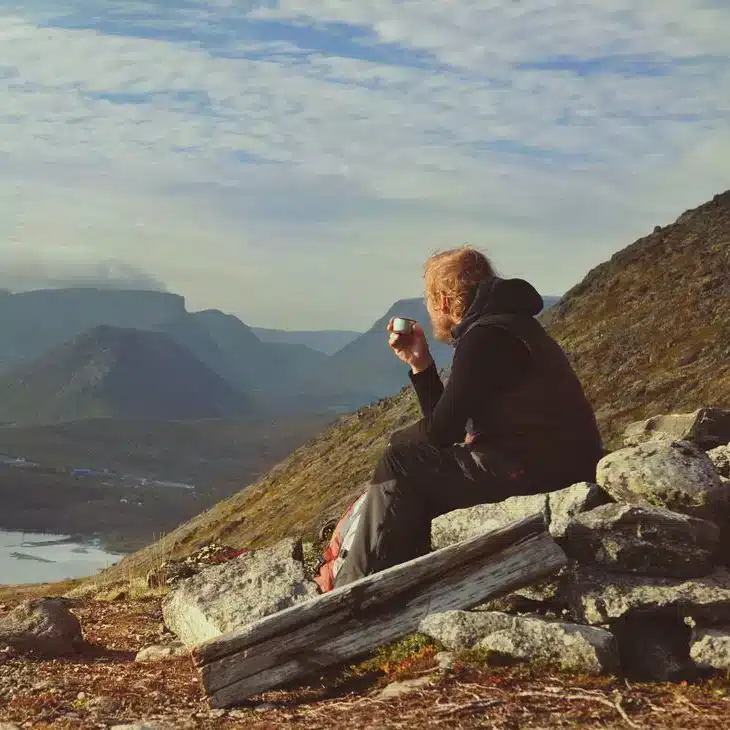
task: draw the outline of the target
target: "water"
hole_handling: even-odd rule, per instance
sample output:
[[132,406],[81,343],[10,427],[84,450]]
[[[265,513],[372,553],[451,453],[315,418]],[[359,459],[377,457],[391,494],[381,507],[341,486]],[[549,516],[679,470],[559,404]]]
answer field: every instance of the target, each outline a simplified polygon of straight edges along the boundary
[[63,535],[22,532],[12,532],[0,530],[0,584],[43,583],[88,576],[118,561],[122,556],[118,554],[105,552],[96,541],[73,538]]

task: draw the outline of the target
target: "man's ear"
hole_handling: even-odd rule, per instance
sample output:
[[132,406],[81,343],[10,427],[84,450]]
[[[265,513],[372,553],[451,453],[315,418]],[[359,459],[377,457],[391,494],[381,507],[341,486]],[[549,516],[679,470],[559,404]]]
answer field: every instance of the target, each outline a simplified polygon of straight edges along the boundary
[[441,311],[445,314],[449,314],[449,298],[445,294],[441,294],[440,299]]

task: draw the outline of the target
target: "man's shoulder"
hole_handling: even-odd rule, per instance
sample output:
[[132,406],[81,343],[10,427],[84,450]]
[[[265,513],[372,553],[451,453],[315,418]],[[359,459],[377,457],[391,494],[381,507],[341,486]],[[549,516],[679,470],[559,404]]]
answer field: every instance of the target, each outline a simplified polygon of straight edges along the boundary
[[461,341],[490,340],[507,342],[514,339],[523,340],[532,333],[543,331],[541,326],[535,318],[527,315],[509,314],[488,314],[474,321],[462,335]]

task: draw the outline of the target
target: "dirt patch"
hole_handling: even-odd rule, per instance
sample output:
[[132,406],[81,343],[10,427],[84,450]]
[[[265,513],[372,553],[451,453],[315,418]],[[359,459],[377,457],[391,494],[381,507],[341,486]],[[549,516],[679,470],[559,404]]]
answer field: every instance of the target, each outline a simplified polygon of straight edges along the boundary
[[[0,651],[0,720],[36,728],[98,728],[140,720],[163,720],[178,728],[325,728],[356,727],[360,730],[391,728],[496,728],[500,730],[523,728],[692,728],[698,730],[721,727],[730,712],[730,682],[718,676],[693,685],[635,685],[613,678],[587,678],[527,667],[495,666],[464,658],[448,673],[435,672],[433,653],[426,650],[412,660],[375,667],[369,662],[368,671],[341,670],[313,680],[308,686],[284,689],[254,698],[244,706],[230,711],[209,709],[194,667],[187,657],[156,664],[138,664],[133,661],[139,648],[171,640],[163,627],[159,600],[106,602],[86,599],[70,603],[81,622],[90,648],[82,654],[68,659],[45,660],[23,658]],[[387,682],[422,676],[432,677],[432,684],[393,699],[378,699],[378,693]],[[6,602],[1,612],[9,610],[19,599]]]

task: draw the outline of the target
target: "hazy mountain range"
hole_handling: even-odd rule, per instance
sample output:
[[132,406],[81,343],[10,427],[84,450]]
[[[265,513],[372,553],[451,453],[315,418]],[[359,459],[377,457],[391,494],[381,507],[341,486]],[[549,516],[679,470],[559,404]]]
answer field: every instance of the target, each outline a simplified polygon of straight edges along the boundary
[[[427,312],[421,298],[398,301],[365,332],[292,332],[251,328],[235,317],[215,310],[188,313],[182,296],[160,291],[73,288],[0,294],[0,421],[39,424],[100,417],[148,419],[245,418],[329,410],[350,410],[395,392],[408,382],[405,367],[390,353],[384,328],[389,318],[397,314],[427,322]],[[451,348],[433,342],[433,351],[440,368],[450,363]]]

